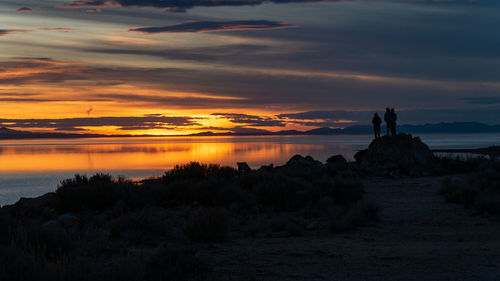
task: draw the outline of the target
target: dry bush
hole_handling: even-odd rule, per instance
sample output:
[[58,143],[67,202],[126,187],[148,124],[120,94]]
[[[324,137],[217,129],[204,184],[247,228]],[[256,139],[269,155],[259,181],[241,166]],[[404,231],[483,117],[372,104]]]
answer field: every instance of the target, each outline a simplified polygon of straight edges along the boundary
[[224,209],[206,208],[208,209],[203,209],[192,214],[186,221],[183,229],[186,236],[191,240],[195,242],[223,242],[229,239],[230,219],[228,212]]

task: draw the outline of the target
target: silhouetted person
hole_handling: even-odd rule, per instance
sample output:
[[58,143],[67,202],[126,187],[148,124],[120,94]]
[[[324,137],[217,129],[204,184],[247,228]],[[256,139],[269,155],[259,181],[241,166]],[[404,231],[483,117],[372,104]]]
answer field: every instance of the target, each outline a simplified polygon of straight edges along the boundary
[[390,131],[390,123],[391,113],[389,108],[386,108],[386,111],[384,115],[384,120],[386,123],[387,131],[387,135],[389,135]]
[[393,107],[390,112],[390,117],[391,115],[390,122],[390,127],[391,135],[394,136],[396,135],[396,127],[397,113],[396,115],[395,111]]
[[378,113],[375,113],[373,119],[372,117],[372,122],[374,129],[375,139],[380,138],[380,129],[382,121],[380,117],[379,118]]

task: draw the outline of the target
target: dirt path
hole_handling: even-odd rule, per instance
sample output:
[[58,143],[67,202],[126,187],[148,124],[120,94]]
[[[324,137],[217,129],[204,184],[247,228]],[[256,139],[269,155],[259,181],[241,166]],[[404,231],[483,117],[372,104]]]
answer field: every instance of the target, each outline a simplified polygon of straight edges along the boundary
[[437,193],[442,178],[428,177],[417,179],[373,179],[365,182],[367,197],[378,204],[382,210],[381,221],[375,226],[362,228],[352,232],[316,237],[312,236],[288,238],[238,239],[228,243],[201,246],[200,257],[209,261],[220,274],[218,279],[233,280],[404,280],[500,280],[500,222],[472,215],[471,211],[461,206],[446,203]]

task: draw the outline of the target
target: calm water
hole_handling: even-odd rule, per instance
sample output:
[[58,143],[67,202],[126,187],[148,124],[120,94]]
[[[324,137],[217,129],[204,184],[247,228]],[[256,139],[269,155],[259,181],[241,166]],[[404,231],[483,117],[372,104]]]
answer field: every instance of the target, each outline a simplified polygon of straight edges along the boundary
[[[277,136],[249,137],[143,138],[83,139],[73,140],[16,140],[0,141],[0,205],[12,203],[23,197],[36,196],[54,190],[60,181],[76,173],[91,174],[97,172],[108,172],[116,176],[120,175],[137,178],[161,175],[164,171],[171,168],[176,164],[194,161],[235,166],[237,162],[246,162],[253,168],[272,163],[279,165],[283,164],[295,154],[310,155],[323,162],[331,155],[340,154],[352,161],[354,152],[367,147],[371,140],[372,135],[345,135],[343,136]],[[500,144],[500,134],[477,134],[475,135],[422,135],[421,139],[432,148],[475,148]]]

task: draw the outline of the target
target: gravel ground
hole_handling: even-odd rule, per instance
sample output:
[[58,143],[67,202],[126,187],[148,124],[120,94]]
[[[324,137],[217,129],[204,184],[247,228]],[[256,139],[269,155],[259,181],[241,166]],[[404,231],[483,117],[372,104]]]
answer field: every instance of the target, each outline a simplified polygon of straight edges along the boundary
[[472,211],[461,206],[447,203],[437,194],[443,177],[425,177],[414,179],[396,179],[374,178],[364,182],[368,198],[378,204],[382,210],[381,221],[374,226],[365,227],[349,232],[331,234],[310,232],[301,237],[248,239],[234,239],[230,242],[217,244],[201,244],[197,246],[198,255],[215,268],[214,276],[216,280],[422,280],[500,280],[500,223],[499,219],[477,216]]

